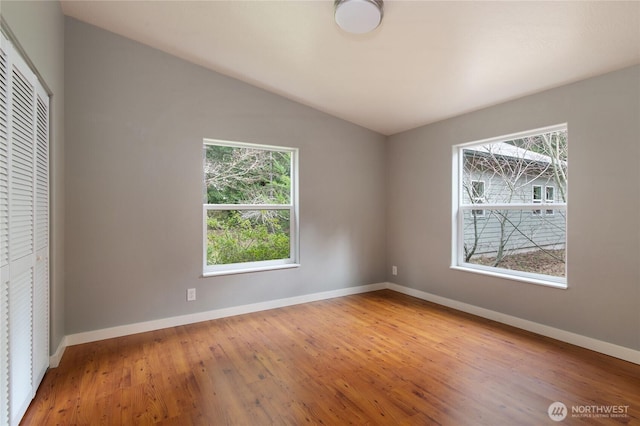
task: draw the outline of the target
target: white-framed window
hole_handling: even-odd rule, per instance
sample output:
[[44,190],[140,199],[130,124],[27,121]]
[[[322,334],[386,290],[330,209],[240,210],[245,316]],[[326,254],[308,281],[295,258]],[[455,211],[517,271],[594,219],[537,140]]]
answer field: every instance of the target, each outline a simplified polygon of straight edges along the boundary
[[[456,145],[453,149],[452,268],[566,289],[566,228],[568,152],[567,145],[567,124],[544,128]],[[483,221],[477,220],[478,205],[482,202]]]
[[205,276],[297,267],[299,262],[298,235],[299,226],[298,207],[298,150],[294,148],[205,139],[203,154],[203,274]]
[[[542,193],[542,188],[544,188],[540,185],[532,185],[532,203],[535,204],[540,204],[543,202]],[[533,210],[533,214],[538,215],[542,214],[540,209],[535,209],[537,210]]]
[[[481,204],[484,202],[485,190],[485,182],[478,180],[472,180],[470,189],[471,191],[470,196],[472,204]],[[484,210],[476,209],[477,210],[472,210],[472,214],[477,217],[484,217]]]
[[[547,204],[551,204],[555,202],[555,187],[553,186],[545,186],[545,201]],[[552,209],[547,209],[545,212],[546,215],[552,215],[554,214],[554,210]]]
[[[543,196],[543,185],[532,185],[532,202],[535,204],[540,204],[542,203],[551,204],[555,202],[555,186],[544,186],[544,199]],[[546,209],[544,215],[554,215],[554,210],[552,209]],[[541,209],[536,209],[531,212],[535,215],[541,215],[542,213]]]

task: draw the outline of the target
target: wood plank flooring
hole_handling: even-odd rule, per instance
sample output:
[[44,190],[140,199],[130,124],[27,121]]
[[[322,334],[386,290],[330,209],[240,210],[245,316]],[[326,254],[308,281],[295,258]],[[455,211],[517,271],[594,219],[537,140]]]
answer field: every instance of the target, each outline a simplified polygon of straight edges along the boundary
[[[640,366],[393,292],[384,290],[106,340],[67,348],[59,367],[48,372],[23,420],[23,425],[305,425],[495,425],[594,424],[640,424]],[[573,406],[628,406],[625,417],[575,417],[571,412]],[[560,423],[553,422],[546,412],[553,401],[564,402],[570,414]]]

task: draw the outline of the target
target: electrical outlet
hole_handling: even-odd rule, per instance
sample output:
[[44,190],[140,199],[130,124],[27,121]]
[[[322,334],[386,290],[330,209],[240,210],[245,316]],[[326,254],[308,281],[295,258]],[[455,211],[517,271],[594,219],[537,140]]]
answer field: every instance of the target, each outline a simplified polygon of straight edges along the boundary
[[392,275],[396,276],[397,274],[397,266],[393,265],[395,266],[392,266]]
[[187,290],[187,301],[195,301],[196,299],[196,289],[194,288],[190,288],[188,289]]

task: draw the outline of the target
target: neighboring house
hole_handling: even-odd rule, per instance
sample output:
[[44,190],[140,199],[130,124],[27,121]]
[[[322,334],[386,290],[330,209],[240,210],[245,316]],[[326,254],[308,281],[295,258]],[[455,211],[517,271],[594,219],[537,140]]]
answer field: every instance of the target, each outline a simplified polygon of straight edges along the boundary
[[[566,202],[566,161],[555,161],[552,157],[503,142],[494,143],[465,148],[463,158],[463,204],[549,204]],[[502,244],[502,254],[525,252],[543,249],[564,249],[566,228],[566,211],[547,208],[540,209],[527,208],[515,210],[481,209],[466,211],[464,219],[464,239],[465,255],[496,257]]]

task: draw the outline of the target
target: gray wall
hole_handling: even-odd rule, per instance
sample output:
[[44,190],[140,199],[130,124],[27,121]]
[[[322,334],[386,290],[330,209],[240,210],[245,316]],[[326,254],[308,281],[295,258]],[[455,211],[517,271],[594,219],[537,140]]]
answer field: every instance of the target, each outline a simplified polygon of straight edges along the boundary
[[50,325],[50,346],[51,354],[55,351],[66,333],[64,328],[65,314],[64,307],[65,285],[64,257],[65,205],[64,165],[65,139],[64,116],[64,18],[58,1],[31,2],[2,0],[1,14],[9,29],[39,73],[45,84],[52,93],[51,102],[51,126],[52,132],[50,137],[51,195],[51,225],[50,246],[51,250]]
[[[256,88],[67,17],[66,23],[65,70],[67,142],[66,161],[67,181],[66,278],[66,334],[80,332],[232,306],[385,281],[385,162],[385,137]],[[300,236],[301,268],[207,278],[200,278],[202,251],[202,138],[208,138],[300,147]],[[197,288],[198,301],[186,303],[186,288]]]
[[[640,349],[640,198],[640,67],[636,66],[395,135],[388,139],[388,265],[398,265],[398,277],[387,277],[398,284],[634,349]],[[563,290],[485,276],[450,269],[451,243],[452,145],[556,124],[568,122],[569,148],[568,263],[568,290]]]

